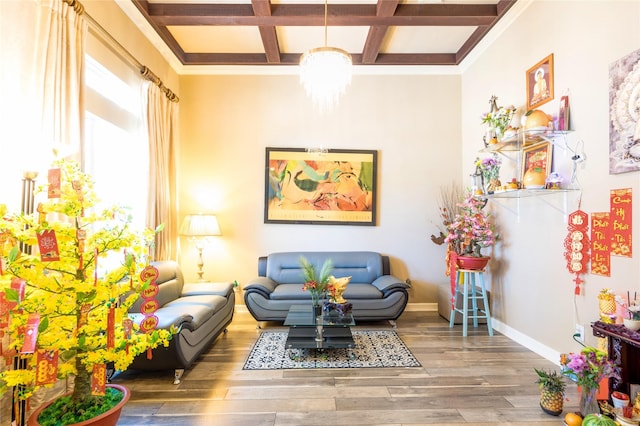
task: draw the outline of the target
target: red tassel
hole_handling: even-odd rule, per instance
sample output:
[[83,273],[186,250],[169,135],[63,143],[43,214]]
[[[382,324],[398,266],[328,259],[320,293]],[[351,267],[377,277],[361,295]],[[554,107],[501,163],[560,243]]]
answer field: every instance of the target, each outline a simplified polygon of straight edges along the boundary
[[152,350],[153,349],[149,348],[147,350],[147,359],[150,360],[152,359]]
[[454,304],[456,288],[457,270],[457,254],[455,251],[451,251],[449,255],[449,273],[450,277],[451,297],[451,309],[455,308]]
[[115,338],[115,310],[113,306],[111,306],[108,311],[107,324],[107,348],[111,350],[114,346]]

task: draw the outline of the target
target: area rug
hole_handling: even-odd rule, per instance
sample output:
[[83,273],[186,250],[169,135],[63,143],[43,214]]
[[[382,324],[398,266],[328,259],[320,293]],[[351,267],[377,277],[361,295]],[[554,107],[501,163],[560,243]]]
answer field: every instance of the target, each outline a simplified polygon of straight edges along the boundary
[[263,331],[250,353],[243,367],[244,370],[300,369],[323,368],[421,367],[421,365],[394,330],[352,330],[355,348],[349,349],[326,349],[322,350],[314,349],[287,350],[285,347],[288,331]]

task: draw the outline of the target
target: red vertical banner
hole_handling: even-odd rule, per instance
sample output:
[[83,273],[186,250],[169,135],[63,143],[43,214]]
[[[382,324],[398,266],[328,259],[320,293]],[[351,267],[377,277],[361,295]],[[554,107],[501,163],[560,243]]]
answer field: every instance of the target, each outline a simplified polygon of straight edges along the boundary
[[591,273],[597,275],[610,277],[611,234],[610,231],[610,214],[607,212],[600,212],[598,213],[591,213]]
[[629,188],[625,189],[610,190],[610,217],[611,239],[611,254],[617,256],[628,257],[632,257],[632,190]]

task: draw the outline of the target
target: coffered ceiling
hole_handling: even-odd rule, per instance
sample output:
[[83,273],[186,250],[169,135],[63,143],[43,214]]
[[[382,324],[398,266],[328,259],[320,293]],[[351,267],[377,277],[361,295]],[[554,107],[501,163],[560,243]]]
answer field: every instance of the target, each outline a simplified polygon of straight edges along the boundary
[[[305,50],[324,46],[325,32],[324,0],[128,0],[133,4],[135,12],[143,16],[166,46],[183,66],[202,65],[263,66],[296,65]],[[458,65],[518,0],[328,0],[327,45],[343,49],[351,53],[354,65],[372,66],[405,66],[428,65],[437,66]]]

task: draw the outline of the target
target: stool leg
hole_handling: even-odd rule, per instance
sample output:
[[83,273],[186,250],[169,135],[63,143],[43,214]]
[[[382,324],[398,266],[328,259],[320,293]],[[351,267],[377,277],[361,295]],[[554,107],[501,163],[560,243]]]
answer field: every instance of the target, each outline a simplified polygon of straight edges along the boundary
[[484,308],[489,336],[493,336],[493,331],[492,327],[490,310],[484,280],[484,274],[480,274],[480,284],[483,298]]
[[456,271],[456,275],[455,286],[453,297],[453,304],[450,311],[450,322],[449,327],[452,328],[454,327],[456,311],[458,296],[459,277],[459,273],[460,272]]
[[472,306],[473,324],[474,328],[478,328],[478,306],[476,297],[476,293],[477,277],[478,273],[474,272],[469,274],[471,278],[470,281],[471,290]]
[[462,314],[463,320],[463,337],[467,337],[468,325],[468,309],[469,311],[468,303],[469,279],[469,274],[466,272],[461,273],[463,281],[463,316]]

